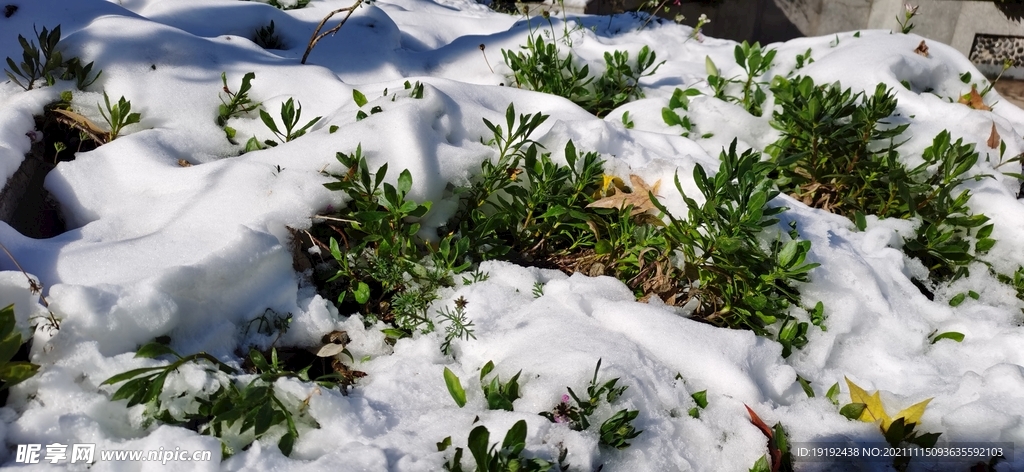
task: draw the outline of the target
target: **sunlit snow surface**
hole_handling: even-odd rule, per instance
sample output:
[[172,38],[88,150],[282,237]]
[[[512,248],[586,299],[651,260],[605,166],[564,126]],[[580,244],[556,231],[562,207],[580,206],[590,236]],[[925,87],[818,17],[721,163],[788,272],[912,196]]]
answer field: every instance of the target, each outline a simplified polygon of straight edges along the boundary
[[[691,177],[695,164],[714,172],[720,150],[735,138],[741,148],[761,149],[779,137],[767,119],[712,98],[693,98],[689,113],[698,130],[715,136],[691,142],[660,118],[675,87],[707,89],[704,57],[710,56],[726,77],[740,74],[730,40],[689,40],[689,27],[654,23],[637,32],[641,21],[630,15],[569,19],[584,26],[572,33],[574,53],[600,68],[603,52],[651,46],[666,63],[642,84],[646,96],[598,120],[566,99],[510,88],[500,51],[524,45],[531,28],[548,30],[547,21],[499,14],[468,0],[381,0],[359,9],[337,35],[322,40],[304,65],[298,64],[311,32],[325,14],[348,3],[314,0],[308,8],[284,11],[255,2],[223,0],[22,0],[12,18],[0,18],[0,57],[22,57],[17,34],[33,37],[32,28],[61,26],[67,51],[104,71],[88,93],[75,91],[73,105],[98,122],[102,92],[129,99],[143,118],[116,141],[57,165],[45,185],[60,202],[70,230],[49,240],[30,240],[0,222],[0,238],[26,270],[45,283],[50,308],[62,321],[59,332],[40,327],[35,333],[31,359],[42,366],[38,375],[13,389],[7,407],[0,410],[0,460],[13,466],[16,444],[95,443],[99,449],[207,449],[215,452],[211,463],[97,463],[92,470],[438,470],[452,452],[437,452],[436,443],[449,435],[461,447],[478,417],[498,441],[515,421],[528,421],[528,454],[552,459],[563,444],[574,470],[748,470],[767,450],[765,437],[748,419],[746,403],[770,425],[781,421],[794,441],[882,442],[874,424],[847,421],[824,396],[829,386],[850,379],[870,391],[879,390],[890,413],[933,396],[918,430],[943,433],[940,442],[997,441],[1015,443],[1016,460],[1000,464],[1000,470],[1024,469],[1024,336],[1019,299],[980,267],[929,301],[909,280],[924,269],[892,247],[905,223],[873,220],[864,233],[848,221],[780,196],[773,204],[790,207],[781,217],[813,243],[810,258],[821,265],[801,289],[805,303],[825,302],[827,332],[811,327],[809,344],[786,360],[774,341],[689,320],[663,305],[637,303],[622,282],[492,262],[480,266],[490,280],[446,290],[436,308],[465,296],[477,339],[455,341],[453,358],[439,353],[443,333],[420,334],[387,347],[379,325],[365,331],[360,316],[340,312],[302,283],[292,266],[287,227],[309,228],[310,216],[345,202],[326,188],[320,170],[342,171],[333,154],[361,146],[371,165],[412,171],[412,198],[436,202],[427,225],[443,222],[445,184],[466,182],[495,151],[480,142],[491,137],[482,120],[502,121],[506,107],[552,115],[536,136],[548,149],[561,149],[570,138],[578,149],[599,151],[613,173],[661,182],[662,201],[681,215],[685,207],[671,180],[676,172],[687,195],[698,195]],[[98,384],[116,373],[163,362],[132,358],[138,345],[167,334],[178,353],[206,351],[237,365],[237,350],[274,341],[244,328],[268,308],[295,317],[282,345],[313,345],[332,328],[348,330],[356,368],[369,374],[347,395],[294,381],[279,381],[279,389],[308,404],[321,429],[303,429],[290,459],[275,447],[282,430],[221,463],[219,441],[183,428],[145,424],[141,408],[108,401],[115,388]],[[792,73],[796,56],[810,48],[815,61],[797,73],[871,92],[880,81],[897,91],[900,119],[910,119],[902,156],[913,163],[943,128],[977,146],[983,157],[970,173],[995,176],[972,184],[971,208],[992,218],[998,243],[986,259],[1007,274],[1024,264],[1024,209],[1015,198],[1018,182],[993,169],[1000,155],[986,145],[993,122],[1012,157],[1024,150],[1024,112],[990,92],[991,113],[949,101],[968,91],[959,74],[981,75],[962,54],[929,40],[930,58],[913,52],[923,38],[880,30],[781,42],[770,76]],[[240,155],[215,122],[223,71],[234,88],[248,71],[256,74],[251,95],[274,114],[288,97],[301,103],[303,120],[324,116],[306,136],[275,148]],[[571,431],[536,414],[554,408],[568,388],[583,391],[599,358],[602,378],[620,377],[629,388],[617,407],[641,410],[635,425],[644,432],[623,451],[599,447],[596,434]],[[72,83],[24,91],[10,82],[0,84],[0,178],[12,176],[29,148],[33,117]],[[476,382],[480,367],[491,359],[503,380],[521,370],[522,393],[513,412],[489,411]],[[0,304],[15,303],[19,324],[28,335],[29,319],[45,314],[6,255],[0,261]],[[459,410],[448,394],[441,374],[446,365],[467,384],[468,406]],[[248,38],[272,19],[287,49],[264,51]],[[256,116],[231,120],[240,137],[272,138]],[[167,389],[194,392],[204,387],[205,373],[186,369]],[[385,110],[357,123],[353,87]],[[710,403],[697,420],[686,414],[701,389]],[[927,340],[935,330],[964,332],[964,342]],[[406,80],[425,83],[424,99],[411,99],[402,87]],[[953,309],[948,299],[969,289],[981,295]],[[809,379],[817,397],[807,398],[795,376]],[[627,110],[636,127],[626,130],[619,119]],[[951,463],[913,462],[943,471]],[[825,469],[826,463],[801,463],[804,470]],[[532,296],[535,282],[545,283],[543,297]],[[883,461],[862,464],[866,470],[887,468]]]

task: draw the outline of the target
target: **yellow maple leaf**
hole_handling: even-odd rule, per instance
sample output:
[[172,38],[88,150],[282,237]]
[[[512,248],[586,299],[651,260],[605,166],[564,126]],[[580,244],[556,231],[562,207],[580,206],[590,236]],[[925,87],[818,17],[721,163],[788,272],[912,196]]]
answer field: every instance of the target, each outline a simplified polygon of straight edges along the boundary
[[914,424],[919,423],[927,405],[933,399],[930,398],[913,405],[901,411],[892,418],[887,414],[881,401],[879,390],[869,395],[866,391],[848,379],[844,377],[850,390],[851,401],[855,403],[861,403],[866,406],[858,420],[866,422],[880,422],[883,432],[887,432],[892,422],[897,419],[903,418],[905,424]]

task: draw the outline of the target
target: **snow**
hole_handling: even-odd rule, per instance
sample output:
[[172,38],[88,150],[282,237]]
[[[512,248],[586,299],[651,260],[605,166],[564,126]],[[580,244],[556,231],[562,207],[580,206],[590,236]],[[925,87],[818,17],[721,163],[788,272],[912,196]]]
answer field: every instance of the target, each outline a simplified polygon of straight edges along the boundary
[[[476,339],[454,341],[454,356],[441,355],[438,331],[386,344],[379,324],[366,329],[359,314],[339,313],[293,270],[288,228],[309,228],[312,216],[345,201],[325,188],[321,170],[343,172],[333,154],[362,148],[372,168],[388,162],[391,183],[403,168],[413,174],[411,198],[436,204],[423,223],[437,228],[455,209],[443,199],[447,183],[465,183],[494,152],[480,141],[490,135],[482,119],[500,123],[510,102],[519,113],[542,112],[551,116],[534,137],[549,149],[561,149],[570,138],[579,150],[598,151],[614,174],[662,182],[660,194],[669,209],[680,214],[686,209],[671,181],[678,172],[684,193],[695,195],[692,168],[717,169],[718,153],[735,138],[742,148],[762,149],[780,136],[767,121],[714,98],[694,97],[689,110],[699,134],[713,132],[711,139],[686,139],[660,118],[675,87],[708,90],[704,61],[709,55],[725,77],[741,74],[730,40],[689,40],[690,27],[653,22],[641,31],[634,16],[552,18],[551,30],[572,29],[574,53],[597,66],[606,51],[652,47],[666,63],[642,84],[646,96],[598,119],[564,99],[510,87],[500,49],[518,50],[531,30],[548,30],[547,21],[500,14],[469,0],[380,0],[358,9],[341,31],[320,41],[304,66],[298,62],[319,19],[346,1],[315,0],[306,8],[282,11],[262,3],[227,0],[23,1],[11,19],[0,19],[0,57],[21,58],[17,35],[32,36],[32,27],[61,25],[66,51],[104,71],[89,92],[74,92],[74,109],[98,122],[103,89],[113,100],[123,95],[144,118],[115,141],[60,164],[47,176],[46,187],[60,203],[69,231],[45,240],[30,239],[0,222],[0,240],[26,271],[43,283],[50,311],[62,320],[58,331],[39,321],[48,314],[9,258],[0,256],[0,305],[14,304],[20,330],[36,324],[31,360],[42,366],[37,376],[15,387],[0,414],[0,462],[13,466],[18,444],[95,443],[99,449],[198,449],[214,451],[211,463],[99,462],[95,470],[438,470],[451,454],[435,447],[447,435],[462,448],[477,417],[498,441],[515,421],[528,421],[528,453],[552,460],[562,444],[575,470],[746,470],[767,451],[765,436],[748,421],[747,404],[770,425],[781,421],[794,441],[883,442],[876,425],[846,420],[824,396],[830,385],[841,383],[840,404],[849,402],[844,375],[869,391],[879,390],[890,413],[933,396],[919,428],[947,442],[992,441],[1024,446],[1024,303],[980,266],[929,300],[909,281],[925,269],[898,251],[899,236],[915,230],[905,222],[870,218],[863,233],[847,220],[780,195],[783,224],[793,221],[812,246],[809,259],[820,264],[801,291],[805,301],[825,303],[827,332],[811,327],[808,346],[783,359],[780,344],[749,332],[716,328],[687,319],[671,307],[636,302],[624,284],[606,276],[593,278],[496,262],[480,265],[488,280],[443,290],[438,309],[464,296]],[[268,309],[293,316],[278,345],[311,346],[332,329],[348,330],[355,369],[368,373],[346,394],[293,380],[279,380],[277,388],[307,405],[322,428],[302,428],[294,453],[285,458],[275,446],[282,430],[221,462],[219,441],[184,428],[144,422],[143,407],[126,408],[101,381],[115,374],[164,362],[133,357],[138,346],[166,334],[179,353],[207,352],[237,367],[241,350],[275,341],[245,328]],[[1024,208],[1015,197],[1019,182],[993,169],[1000,156],[985,144],[993,123],[1012,157],[1024,151],[1024,112],[992,92],[984,98],[993,111],[976,111],[954,101],[969,89],[959,74],[982,75],[951,47],[928,41],[930,57],[913,53],[922,37],[866,31],[771,44],[778,52],[769,76],[792,73],[796,56],[811,48],[814,61],[796,73],[870,92],[879,81],[896,90],[900,115],[911,124],[901,151],[913,163],[942,129],[977,146],[983,157],[971,172],[994,176],[970,184],[972,209],[993,219],[997,243],[987,259],[998,272],[1011,273],[1024,263]],[[302,105],[302,121],[323,117],[303,138],[241,156],[215,123],[222,71],[233,89],[247,72],[256,72],[251,93],[274,117],[289,97]],[[629,388],[615,408],[637,409],[640,434],[625,451],[599,447],[595,432],[575,432],[536,415],[554,408],[568,387],[583,391],[601,358],[601,379],[617,378]],[[10,178],[29,149],[34,116],[73,83],[24,91],[9,82],[0,84],[0,177]],[[503,380],[522,370],[520,397],[513,412],[489,410],[476,381],[481,367],[490,360]],[[184,369],[165,395],[213,388],[201,371]],[[468,405],[458,409],[447,392],[441,372],[447,366],[467,384]],[[287,49],[265,51],[247,38],[272,20]],[[272,138],[257,116],[230,120],[240,137]],[[357,122],[352,90],[357,89],[384,111]],[[709,406],[691,419],[691,394],[706,389]],[[964,342],[927,340],[935,332],[961,331]],[[410,99],[403,82],[424,83],[423,99]],[[970,289],[981,295],[952,308],[947,301]],[[795,378],[809,379],[817,397],[808,399]],[[997,470],[1023,469],[1019,453]],[[627,110],[636,127],[626,130],[619,119]],[[865,470],[885,470],[885,461],[863,463]],[[534,283],[543,284],[543,296],[533,296]],[[808,471],[828,464],[800,463]]]

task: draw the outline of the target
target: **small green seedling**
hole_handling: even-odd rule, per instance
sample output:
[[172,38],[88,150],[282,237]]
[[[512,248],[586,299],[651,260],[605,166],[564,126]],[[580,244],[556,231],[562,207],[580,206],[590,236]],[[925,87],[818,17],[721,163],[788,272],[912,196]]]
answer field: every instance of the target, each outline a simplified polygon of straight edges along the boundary
[[[300,120],[302,107],[301,104],[296,104],[293,98],[290,98],[281,105],[280,113],[284,129],[284,132],[280,131],[274,119],[265,111],[261,109],[259,112],[261,119],[268,128],[283,142],[288,142],[304,135],[308,129],[318,122],[322,117],[318,116],[311,120],[300,128],[296,128]],[[272,140],[266,140],[264,143],[269,146],[276,146],[278,143]]]
[[123,129],[129,125],[139,123],[141,119],[141,114],[131,112],[131,102],[126,100],[124,96],[120,97],[115,106],[112,106],[108,96],[104,90],[104,104],[106,108],[106,113],[103,108],[99,108],[101,114],[107,123],[110,129],[109,134],[109,140],[112,141],[118,137]]

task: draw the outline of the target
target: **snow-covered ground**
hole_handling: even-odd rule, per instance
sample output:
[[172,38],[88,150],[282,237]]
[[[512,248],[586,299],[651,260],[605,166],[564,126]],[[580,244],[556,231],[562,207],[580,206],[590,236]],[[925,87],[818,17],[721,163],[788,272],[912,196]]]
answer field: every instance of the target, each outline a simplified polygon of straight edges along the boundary
[[[32,0],[0,20],[0,57],[21,58],[18,34],[33,38],[33,28],[62,26],[64,54],[94,62],[103,75],[85,92],[73,91],[73,108],[98,123],[102,93],[128,99],[143,118],[116,140],[55,167],[45,185],[59,202],[69,231],[45,240],[29,239],[0,222],[0,239],[26,271],[44,283],[49,308],[60,320],[59,331],[41,321],[46,312],[10,258],[0,257],[0,305],[14,304],[20,328],[35,326],[31,360],[42,366],[37,376],[13,388],[0,417],[0,463],[14,467],[18,444],[96,444],[98,450],[175,448],[214,451],[212,462],[98,462],[93,470],[438,470],[453,452],[436,450],[446,436],[463,448],[475,420],[489,428],[494,443],[520,418],[528,422],[527,455],[554,460],[563,445],[573,470],[746,470],[768,451],[765,437],[750,421],[745,404],[770,425],[781,422],[794,442],[829,441],[858,444],[884,442],[876,424],[847,420],[824,395],[838,381],[840,405],[850,402],[844,376],[880,396],[890,413],[932,396],[918,430],[943,433],[938,445],[976,441],[1011,443],[1018,453],[998,470],[1024,470],[1024,302],[981,267],[928,299],[909,281],[919,268],[893,247],[903,223],[878,221],[861,233],[846,219],[779,196],[784,221],[795,221],[818,266],[800,289],[806,303],[825,302],[827,332],[811,326],[808,345],[784,360],[775,341],[690,320],[665,305],[638,303],[625,285],[610,277],[591,278],[491,261],[479,266],[489,280],[445,290],[437,308],[464,296],[476,339],[454,341],[454,356],[440,354],[443,333],[418,334],[389,346],[377,325],[366,329],[359,314],[340,313],[293,269],[288,228],[309,228],[311,215],[345,204],[340,193],[328,191],[321,170],[343,172],[334,154],[362,148],[371,165],[412,171],[414,200],[440,201],[447,183],[463,183],[496,153],[480,141],[490,134],[482,119],[498,122],[511,102],[519,112],[550,114],[537,136],[551,150],[572,139],[578,149],[598,151],[616,174],[669,183],[677,172],[686,191],[696,194],[691,171],[696,164],[714,172],[720,150],[735,138],[741,147],[762,150],[780,136],[764,118],[706,95],[692,99],[689,116],[709,139],[689,140],[663,122],[661,111],[676,87],[707,90],[705,58],[710,56],[726,77],[741,75],[730,40],[689,40],[691,28],[667,22],[645,26],[634,16],[569,18],[584,27],[572,32],[573,53],[599,68],[605,51],[652,48],[665,64],[642,82],[645,97],[598,119],[563,98],[511,88],[500,50],[517,50],[544,21],[502,14],[469,0],[381,0],[360,8],[337,34],[320,41],[304,65],[298,62],[319,19],[348,2],[315,0],[306,8],[284,11],[256,2],[225,0]],[[236,366],[240,349],[269,346],[275,339],[245,328],[268,309],[294,317],[278,345],[313,346],[332,329],[347,329],[354,368],[367,373],[347,395],[294,380],[280,380],[277,387],[307,404],[320,429],[303,427],[290,458],[276,448],[283,428],[222,462],[219,441],[187,429],[144,422],[143,407],[109,399],[116,387],[99,385],[113,374],[166,362],[133,358],[139,346],[165,334],[182,355],[204,351]],[[897,91],[899,115],[911,118],[901,153],[912,163],[942,129],[977,146],[983,157],[970,172],[994,176],[971,184],[971,209],[991,217],[998,242],[986,258],[997,272],[1011,274],[1024,263],[1024,206],[1015,198],[1019,182],[992,169],[1000,157],[986,142],[994,124],[1012,157],[1024,150],[1024,112],[991,92],[984,98],[992,111],[970,109],[955,99],[970,90],[959,75],[982,75],[956,50],[929,40],[929,57],[914,53],[922,38],[880,30],[771,44],[779,52],[768,76],[789,74],[808,47],[814,60],[799,73],[868,92],[881,82]],[[305,137],[241,157],[215,121],[224,72],[232,88],[254,71],[251,95],[273,115],[289,97],[301,103],[303,120],[323,116]],[[630,386],[614,407],[640,410],[635,426],[644,432],[624,451],[600,447],[594,431],[577,432],[537,415],[557,405],[568,387],[583,391],[601,358],[601,377]],[[0,82],[0,179],[10,178],[29,151],[33,118],[73,83],[27,90]],[[503,380],[522,370],[515,412],[489,410],[475,379],[489,360]],[[202,370],[186,368],[167,385],[169,391],[194,392],[213,382]],[[240,139],[273,137],[255,114],[230,120]],[[273,20],[286,49],[265,51],[251,41],[254,31]],[[467,407],[455,406],[442,377],[447,366],[467,385]],[[356,88],[384,111],[357,122],[352,90]],[[670,210],[686,209],[678,192],[666,183],[659,192]],[[425,84],[422,100],[400,96],[406,80]],[[692,419],[692,393],[707,390],[708,407]],[[964,470],[970,463],[915,461],[916,466]],[[935,331],[964,333],[964,341],[928,342]],[[950,298],[970,289],[981,295],[952,308]],[[885,469],[889,461],[860,462],[864,470]],[[807,397],[796,376],[809,380],[816,397]],[[636,125],[628,130],[619,120],[626,110]],[[816,470],[828,463],[797,462],[803,469]],[[532,295],[536,282],[543,283],[543,296]],[[82,468],[65,460],[55,466]]]

